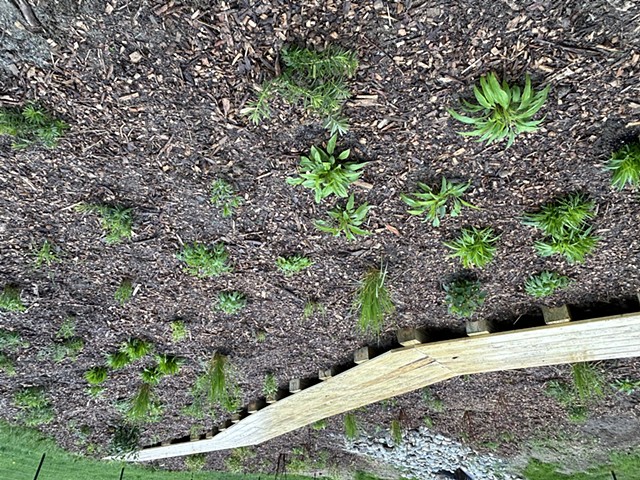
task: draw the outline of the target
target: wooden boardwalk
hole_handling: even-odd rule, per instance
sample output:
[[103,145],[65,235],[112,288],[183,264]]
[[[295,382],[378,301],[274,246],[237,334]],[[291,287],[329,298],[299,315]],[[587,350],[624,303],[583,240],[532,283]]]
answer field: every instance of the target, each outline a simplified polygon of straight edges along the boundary
[[125,459],[131,461],[146,461],[258,444],[319,420],[458,376],[463,375],[579,362],[640,356],[640,313],[589,320],[551,324],[544,326],[500,333],[474,335],[469,337],[432,343],[421,343],[393,350],[359,364],[346,371],[283,399],[256,412],[210,438],[200,440],[144,449]]

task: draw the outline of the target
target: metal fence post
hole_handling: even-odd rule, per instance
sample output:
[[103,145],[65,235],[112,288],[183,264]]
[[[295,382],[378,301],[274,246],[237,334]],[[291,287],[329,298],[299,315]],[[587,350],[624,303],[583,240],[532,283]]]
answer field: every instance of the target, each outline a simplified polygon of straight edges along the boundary
[[37,480],[41,470],[41,468],[45,459],[46,453],[47,452],[43,453],[36,471],[35,473],[34,480]]

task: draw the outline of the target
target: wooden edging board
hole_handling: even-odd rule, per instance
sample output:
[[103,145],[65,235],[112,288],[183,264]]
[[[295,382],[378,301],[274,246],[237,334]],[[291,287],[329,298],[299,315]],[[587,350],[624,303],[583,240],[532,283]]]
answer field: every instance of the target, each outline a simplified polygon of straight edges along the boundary
[[255,445],[325,418],[421,388],[456,376],[481,373],[580,362],[640,356],[640,312],[596,319],[555,324],[513,331],[482,335],[438,342],[417,344],[389,351],[266,407],[245,418],[209,439],[149,448],[118,459],[138,462]]

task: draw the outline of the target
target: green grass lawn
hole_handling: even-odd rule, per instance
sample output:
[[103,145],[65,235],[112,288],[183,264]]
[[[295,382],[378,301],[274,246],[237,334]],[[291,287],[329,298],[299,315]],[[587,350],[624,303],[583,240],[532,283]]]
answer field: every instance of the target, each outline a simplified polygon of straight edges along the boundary
[[[119,480],[121,468],[125,467],[123,480],[258,480],[258,475],[240,475],[221,472],[171,472],[151,469],[138,465],[94,460],[69,453],[56,446],[52,440],[46,438],[37,431],[0,422],[0,480],[33,480],[38,464],[43,453],[47,453],[38,480]],[[307,477],[288,475],[289,480],[302,479]],[[259,475],[264,480],[271,478],[271,475]]]
[[640,450],[632,453],[615,453],[611,455],[609,464],[601,465],[591,468],[585,472],[570,474],[556,473],[562,468],[558,465],[542,463],[536,460],[531,460],[524,471],[524,475],[527,480],[612,480],[611,470],[616,473],[617,480],[640,480]]

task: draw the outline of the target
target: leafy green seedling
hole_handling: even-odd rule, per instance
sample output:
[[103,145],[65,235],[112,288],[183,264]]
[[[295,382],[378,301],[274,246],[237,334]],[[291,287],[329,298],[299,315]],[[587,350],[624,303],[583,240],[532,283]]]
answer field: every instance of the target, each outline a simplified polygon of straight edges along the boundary
[[529,74],[525,78],[525,86],[522,92],[519,86],[510,86],[504,81],[500,83],[495,73],[491,72],[480,78],[480,87],[474,86],[473,91],[477,103],[473,103],[463,100],[462,110],[466,113],[474,116],[461,115],[452,109],[448,109],[449,114],[458,121],[471,125],[473,130],[459,133],[464,136],[472,136],[479,137],[478,141],[485,141],[489,144],[508,138],[507,148],[513,144],[516,135],[526,132],[533,132],[537,130],[542,120],[533,120],[534,115],[540,110],[546,101],[549,90],[549,86],[538,92],[533,91]]
[[565,288],[570,284],[571,280],[567,277],[551,271],[543,271],[536,275],[533,275],[528,278],[525,284],[525,289],[526,293],[537,298],[542,298],[553,294],[556,290]]
[[359,310],[358,328],[363,333],[370,333],[377,336],[382,332],[385,318],[395,310],[389,291],[385,285],[386,275],[386,269],[371,269],[362,280],[356,293],[356,297],[354,303],[354,308]]
[[352,241],[356,239],[356,235],[370,235],[369,231],[360,228],[364,222],[367,214],[371,207],[366,203],[355,209],[353,195],[350,195],[345,207],[338,206],[327,212],[331,220],[329,221],[319,220],[315,221],[315,225],[320,231],[333,234],[335,236],[340,236],[340,234],[344,234],[348,241]]
[[262,392],[264,396],[268,399],[275,399],[278,392],[278,385],[276,377],[273,373],[267,373],[264,380],[263,385]]
[[178,259],[185,262],[186,266],[184,270],[188,273],[200,277],[214,277],[226,273],[231,272],[232,269],[228,262],[229,255],[224,244],[220,243],[216,243],[211,249],[203,244],[195,242],[193,244],[184,246],[182,250],[177,256]]
[[11,312],[22,312],[26,310],[26,308],[22,301],[20,297],[20,290],[12,285],[5,285],[1,294],[0,295],[0,310],[3,310]]
[[105,242],[108,244],[116,244],[132,237],[133,216],[133,212],[132,208],[126,208],[118,206],[91,204],[81,203],[75,209],[81,213],[98,213],[101,217],[101,226],[106,231]]
[[612,172],[611,182],[614,188],[621,190],[628,184],[634,190],[640,186],[640,139],[634,142],[624,145],[620,149],[613,153],[611,158],[605,168]]
[[14,403],[21,411],[20,418],[24,421],[26,425],[34,427],[49,423],[54,420],[54,413],[42,387],[27,387],[17,392],[14,396]]
[[115,300],[121,305],[123,306],[131,299],[133,295],[134,289],[131,279],[124,279],[119,286],[114,295]]
[[188,332],[187,328],[183,320],[175,320],[170,324],[172,335],[172,341],[175,343],[182,341],[187,336]]
[[141,374],[141,378],[144,383],[151,385],[157,385],[160,381],[163,375],[160,371],[157,365],[156,366],[148,367],[144,368]]
[[87,382],[91,385],[99,385],[103,383],[107,380],[108,376],[108,371],[106,367],[102,366],[96,366],[86,371],[84,376]]
[[15,138],[13,145],[13,149],[21,149],[29,146],[34,143],[40,143],[49,148],[55,147],[64,133],[69,127],[66,123],[53,117],[40,108],[33,104],[28,104],[21,109],[23,110],[4,108],[0,108],[0,135],[9,135]]
[[34,263],[36,268],[40,268],[44,265],[51,266],[53,263],[60,262],[60,259],[53,244],[47,240],[45,240],[40,248],[36,253]]
[[346,162],[350,154],[349,149],[343,151],[336,157],[334,153],[338,135],[333,135],[328,142],[326,151],[312,145],[309,158],[302,155],[300,165],[300,176],[295,178],[287,178],[287,183],[291,185],[301,185],[314,191],[316,204],[332,194],[343,198],[348,196],[348,186],[358,180],[361,174],[360,170],[367,164],[365,163]]
[[223,312],[227,314],[234,314],[240,311],[246,306],[247,302],[245,295],[238,291],[232,291],[228,292],[219,292],[216,303],[214,308]]
[[7,351],[12,352],[20,348],[29,346],[28,342],[24,342],[18,332],[0,329],[0,351]]
[[472,316],[476,309],[483,304],[487,293],[481,289],[481,285],[479,281],[466,278],[459,278],[443,286],[445,293],[445,300],[448,306],[448,313],[462,317],[468,317]]
[[491,262],[497,249],[495,245],[500,235],[495,235],[493,229],[489,228],[479,229],[474,227],[462,229],[461,236],[451,242],[445,242],[444,245],[453,250],[452,254],[448,255],[448,258],[459,258],[464,268],[471,268],[476,267],[481,268]]
[[460,213],[463,206],[471,208],[478,208],[461,198],[464,193],[469,187],[471,183],[463,184],[458,184],[450,182],[443,176],[440,191],[435,193],[429,186],[419,182],[418,186],[422,191],[411,194],[415,199],[408,195],[401,194],[402,200],[412,208],[407,212],[413,215],[422,215],[426,213],[424,221],[431,220],[433,227],[439,227],[441,219],[446,216],[448,207],[450,217],[457,217]]
[[636,391],[640,391],[640,380],[631,380],[627,378],[625,379],[620,379],[615,381],[611,386],[613,388],[617,391],[624,394],[631,395],[635,393]]
[[304,256],[298,255],[293,255],[286,257],[277,257],[276,263],[279,269],[287,276],[291,276],[309,267],[314,263],[308,258]]
[[316,314],[323,316],[326,312],[325,306],[321,303],[317,301],[310,300],[305,303],[303,313],[303,319],[307,319],[311,317]]
[[391,437],[395,445],[398,446],[403,443],[403,431],[401,423],[399,419],[395,419],[391,421],[390,429]]
[[242,204],[242,198],[238,196],[232,186],[226,181],[221,179],[217,179],[212,183],[210,193],[210,202],[222,210],[222,216],[226,218],[232,216],[234,210]]

